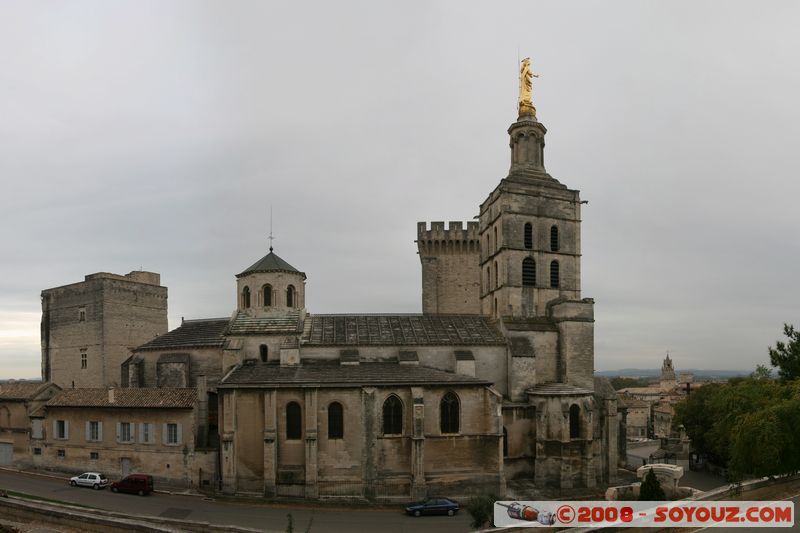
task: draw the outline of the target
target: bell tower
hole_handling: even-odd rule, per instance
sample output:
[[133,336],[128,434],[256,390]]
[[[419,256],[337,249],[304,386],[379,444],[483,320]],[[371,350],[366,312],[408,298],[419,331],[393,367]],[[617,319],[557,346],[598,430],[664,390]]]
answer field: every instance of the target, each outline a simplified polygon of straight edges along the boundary
[[519,118],[508,128],[511,162],[509,172],[481,205],[479,217],[481,288],[481,313],[494,318],[544,316],[548,302],[559,298],[580,299],[580,202],[579,191],[569,189],[546,172],[544,164],[545,126],[538,121],[531,97],[530,78],[537,75],[531,73],[529,60],[524,60],[520,76]]

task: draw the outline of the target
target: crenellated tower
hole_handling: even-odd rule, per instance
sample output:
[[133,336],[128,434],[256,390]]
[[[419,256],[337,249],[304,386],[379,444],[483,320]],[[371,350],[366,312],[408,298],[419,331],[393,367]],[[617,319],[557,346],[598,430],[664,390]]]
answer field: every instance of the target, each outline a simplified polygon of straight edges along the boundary
[[479,227],[478,222],[467,222],[466,229],[461,221],[450,222],[446,230],[444,222],[432,222],[429,230],[425,222],[419,222],[416,241],[422,266],[422,290],[423,314],[480,314]]

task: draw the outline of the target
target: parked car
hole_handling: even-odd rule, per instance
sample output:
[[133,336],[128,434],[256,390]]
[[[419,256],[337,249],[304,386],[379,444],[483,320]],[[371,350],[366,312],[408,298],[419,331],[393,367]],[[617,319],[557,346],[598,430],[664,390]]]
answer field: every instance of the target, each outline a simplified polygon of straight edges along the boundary
[[460,508],[459,503],[449,498],[437,497],[433,497],[425,501],[408,504],[405,509],[407,513],[416,516],[420,516],[424,514],[445,514],[452,517]]
[[95,472],[89,472],[70,478],[70,486],[82,486],[91,487],[96,490],[105,488],[108,483],[107,477],[103,474]]
[[149,495],[154,489],[153,478],[151,475],[141,474],[130,474],[121,480],[112,483],[111,488],[112,492],[124,492],[135,493],[141,496]]

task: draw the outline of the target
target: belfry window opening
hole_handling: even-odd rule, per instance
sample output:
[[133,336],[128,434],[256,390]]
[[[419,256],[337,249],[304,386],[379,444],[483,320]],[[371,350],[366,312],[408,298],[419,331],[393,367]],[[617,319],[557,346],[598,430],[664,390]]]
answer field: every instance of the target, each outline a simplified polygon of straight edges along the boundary
[[532,257],[527,257],[523,259],[522,266],[522,285],[525,286],[531,286],[531,287],[536,285],[536,271],[535,262]]
[[550,243],[551,251],[559,251],[560,247],[559,235],[559,231],[557,226],[553,225],[551,228],[550,237]]
[[524,248],[529,249],[533,249],[533,240],[532,223],[525,223],[524,228]]
[[555,260],[550,263],[550,284],[551,288],[559,288],[560,284],[559,265],[558,261]]

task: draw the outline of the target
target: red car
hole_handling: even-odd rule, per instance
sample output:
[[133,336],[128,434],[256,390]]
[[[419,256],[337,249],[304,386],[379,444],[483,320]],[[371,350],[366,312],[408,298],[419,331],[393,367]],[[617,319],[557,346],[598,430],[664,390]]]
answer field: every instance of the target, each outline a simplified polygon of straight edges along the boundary
[[135,493],[141,496],[149,495],[153,490],[153,477],[145,474],[131,474],[119,481],[113,482],[111,485],[111,492],[124,492]]

